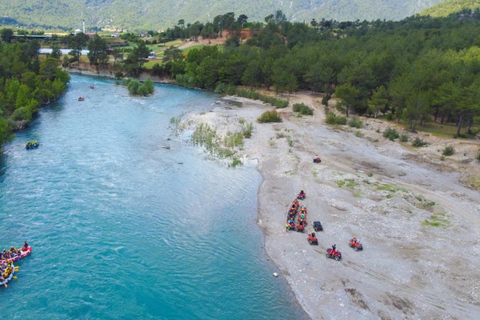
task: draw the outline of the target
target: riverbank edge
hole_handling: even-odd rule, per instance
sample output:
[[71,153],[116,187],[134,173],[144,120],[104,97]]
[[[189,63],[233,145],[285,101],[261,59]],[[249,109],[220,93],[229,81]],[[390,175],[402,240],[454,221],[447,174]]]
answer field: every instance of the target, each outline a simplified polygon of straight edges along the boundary
[[261,209],[265,207],[262,203],[262,197],[270,191],[267,185],[267,181],[266,172],[260,168],[262,161],[261,156],[254,157],[257,161],[255,168],[261,177],[261,182],[257,194],[257,219],[256,224],[262,232],[263,236],[263,250],[268,258],[281,273],[291,293],[295,299],[294,305],[302,309],[305,316],[306,317],[311,320],[315,319],[314,315],[310,313],[305,301],[301,297],[300,293],[295,290],[295,287],[291,277],[285,275],[289,275],[288,270],[285,269],[280,260],[282,259],[276,257],[273,252],[269,252],[266,244],[269,237],[267,230],[268,226],[263,225],[264,218],[267,216],[261,212],[269,212]]
[[[38,111],[32,115],[32,119],[28,120],[23,120],[15,121],[15,127],[12,127],[10,137],[2,141],[0,141],[0,153],[4,152],[2,148],[5,143],[7,143],[14,138],[14,134],[27,128],[34,119],[36,118]],[[44,107],[56,102],[65,95],[68,90],[68,86],[64,92],[54,99],[46,103],[39,106],[39,111],[40,109],[40,108]]]
[[[76,74],[100,78],[107,78],[111,79],[118,80],[115,76],[115,72],[105,71],[100,71],[84,70],[86,69],[67,67],[69,68],[61,68],[65,71],[69,73]],[[153,76],[147,72],[142,72],[136,79],[141,80],[139,81],[144,81],[149,78],[155,83],[162,84],[178,85],[175,80],[168,78],[162,78],[157,76]]]

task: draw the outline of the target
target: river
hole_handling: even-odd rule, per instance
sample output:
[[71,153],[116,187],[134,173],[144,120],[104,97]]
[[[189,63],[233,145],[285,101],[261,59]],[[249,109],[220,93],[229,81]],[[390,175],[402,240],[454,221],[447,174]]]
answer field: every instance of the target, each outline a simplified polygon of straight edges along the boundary
[[[4,153],[0,159],[0,245],[5,248],[12,245],[19,246],[26,240],[33,246],[33,254],[19,262],[18,279],[12,281],[7,289],[0,287],[1,317],[13,319],[301,319],[305,317],[283,279],[271,277],[276,268],[264,254],[262,232],[256,225],[257,193],[261,180],[259,173],[252,167],[232,169],[207,159],[203,153],[183,139],[166,140],[173,135],[169,119],[191,112],[208,111],[218,98],[214,94],[158,84],[154,96],[143,98],[129,96],[125,87],[116,85],[112,80],[73,75],[68,91],[59,101],[43,108],[28,129],[17,133],[15,138],[4,146]],[[27,151],[22,144],[31,139],[38,139],[41,143],[40,149]],[[85,101],[77,102],[78,96],[85,96]]]

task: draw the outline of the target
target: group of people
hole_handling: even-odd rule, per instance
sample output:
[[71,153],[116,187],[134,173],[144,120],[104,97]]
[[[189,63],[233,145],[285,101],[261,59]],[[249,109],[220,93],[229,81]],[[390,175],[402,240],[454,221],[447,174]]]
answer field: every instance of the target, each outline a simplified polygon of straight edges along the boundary
[[26,240],[24,246],[20,249],[16,249],[12,246],[10,250],[8,251],[7,252],[4,248],[2,253],[1,251],[0,253],[0,261],[5,260],[12,259],[18,257],[22,254],[21,250],[26,251],[28,248],[28,244]]
[[11,262],[2,261],[4,262],[0,262],[0,283],[3,282],[11,276],[9,275],[13,272],[14,268],[13,263]]
[[33,141],[28,141],[25,145],[27,149],[35,148],[38,147],[39,144],[37,140],[31,140]]
[[[305,227],[306,221],[307,209],[304,205],[300,205],[298,198],[296,198],[292,203],[291,208],[290,206],[289,211],[287,217],[286,229],[288,230],[292,230],[303,231]],[[298,212],[298,222],[296,225],[295,221],[295,218],[297,214]]]

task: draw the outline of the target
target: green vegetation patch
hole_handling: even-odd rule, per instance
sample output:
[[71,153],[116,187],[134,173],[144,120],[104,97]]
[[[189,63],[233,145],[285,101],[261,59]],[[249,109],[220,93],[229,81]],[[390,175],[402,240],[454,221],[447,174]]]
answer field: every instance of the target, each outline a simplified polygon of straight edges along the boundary
[[455,152],[455,150],[453,146],[447,146],[447,148],[446,146],[442,152],[442,155],[445,156],[450,156],[454,154]]
[[408,191],[407,189],[391,184],[385,184],[379,185],[381,184],[376,184],[377,186],[377,190],[382,191],[387,191],[392,193],[399,192],[403,192],[407,193]]
[[306,105],[307,104],[302,103],[297,104],[299,103],[293,105],[293,110],[294,112],[298,112],[303,115],[313,115],[313,109]]
[[350,189],[352,189],[359,185],[358,184],[354,179],[346,179],[342,180],[337,180],[336,182],[339,187],[346,187]]
[[383,133],[383,135],[384,137],[389,139],[389,140],[393,141],[398,138],[400,137],[400,135],[398,131],[396,129],[388,127]]
[[124,81],[124,83],[127,87],[131,95],[135,95],[146,96],[152,94],[154,91],[154,85],[153,81],[149,78],[144,82],[142,83],[136,79],[133,79],[129,78]]
[[278,122],[282,122],[282,120],[280,116],[275,110],[270,110],[272,111],[267,111],[262,114],[257,120],[260,123],[267,123]]
[[259,100],[263,102],[268,103],[277,108],[284,108],[288,107],[289,103],[289,101],[262,94],[256,91],[252,90],[247,90],[238,88],[235,92],[236,95],[239,96],[250,99],[255,100]]
[[412,146],[415,147],[419,148],[422,147],[427,146],[428,144],[427,142],[423,140],[418,137],[416,137],[412,142]]
[[[219,158],[231,158],[236,154],[236,150],[243,147],[243,134],[239,132],[227,132],[223,138],[217,134],[216,130],[208,125],[209,124],[203,124],[198,125],[194,131],[191,138],[194,145],[201,146],[205,148],[205,150],[213,156]],[[236,165],[232,167],[238,166],[238,161],[233,160],[232,165],[234,161]]]
[[359,129],[364,127],[364,124],[362,120],[356,117],[352,117],[348,122],[348,125],[351,127],[357,128]]
[[329,112],[330,113],[327,113],[325,122],[328,124],[333,125],[345,125],[347,124],[347,120],[346,117],[342,116],[337,116],[333,113]]
[[445,228],[450,226],[451,222],[449,221],[449,217],[452,217],[446,213],[442,212],[444,213],[432,214],[429,219],[422,221],[422,225],[432,227],[436,227]]
[[480,191],[480,177],[474,176],[470,176],[468,180],[468,185],[472,187],[479,191]]

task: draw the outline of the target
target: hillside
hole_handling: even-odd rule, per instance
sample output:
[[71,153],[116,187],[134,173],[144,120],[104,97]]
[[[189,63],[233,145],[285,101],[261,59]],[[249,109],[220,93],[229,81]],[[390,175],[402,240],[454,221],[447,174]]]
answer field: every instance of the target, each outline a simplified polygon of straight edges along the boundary
[[461,11],[463,9],[476,9],[480,8],[480,0],[446,0],[420,12],[421,15],[429,15],[435,17],[440,17],[447,16],[453,13]]
[[63,1],[47,0],[0,0],[0,10],[2,17],[16,19],[20,25],[59,27],[69,29],[80,27],[84,18],[88,27],[110,27],[134,29],[156,29],[168,27],[176,23],[180,19],[190,22],[212,20],[214,16],[228,12],[244,13],[252,20],[261,20],[278,9],[283,11],[289,20],[298,21],[310,21],[313,17],[318,20],[323,18],[341,20],[373,20],[377,19],[398,20],[427,8],[442,0],[294,0],[290,1],[276,0],[265,1],[247,0],[241,2],[232,0],[186,0],[182,1],[170,0],[89,0],[81,1],[67,0]]

